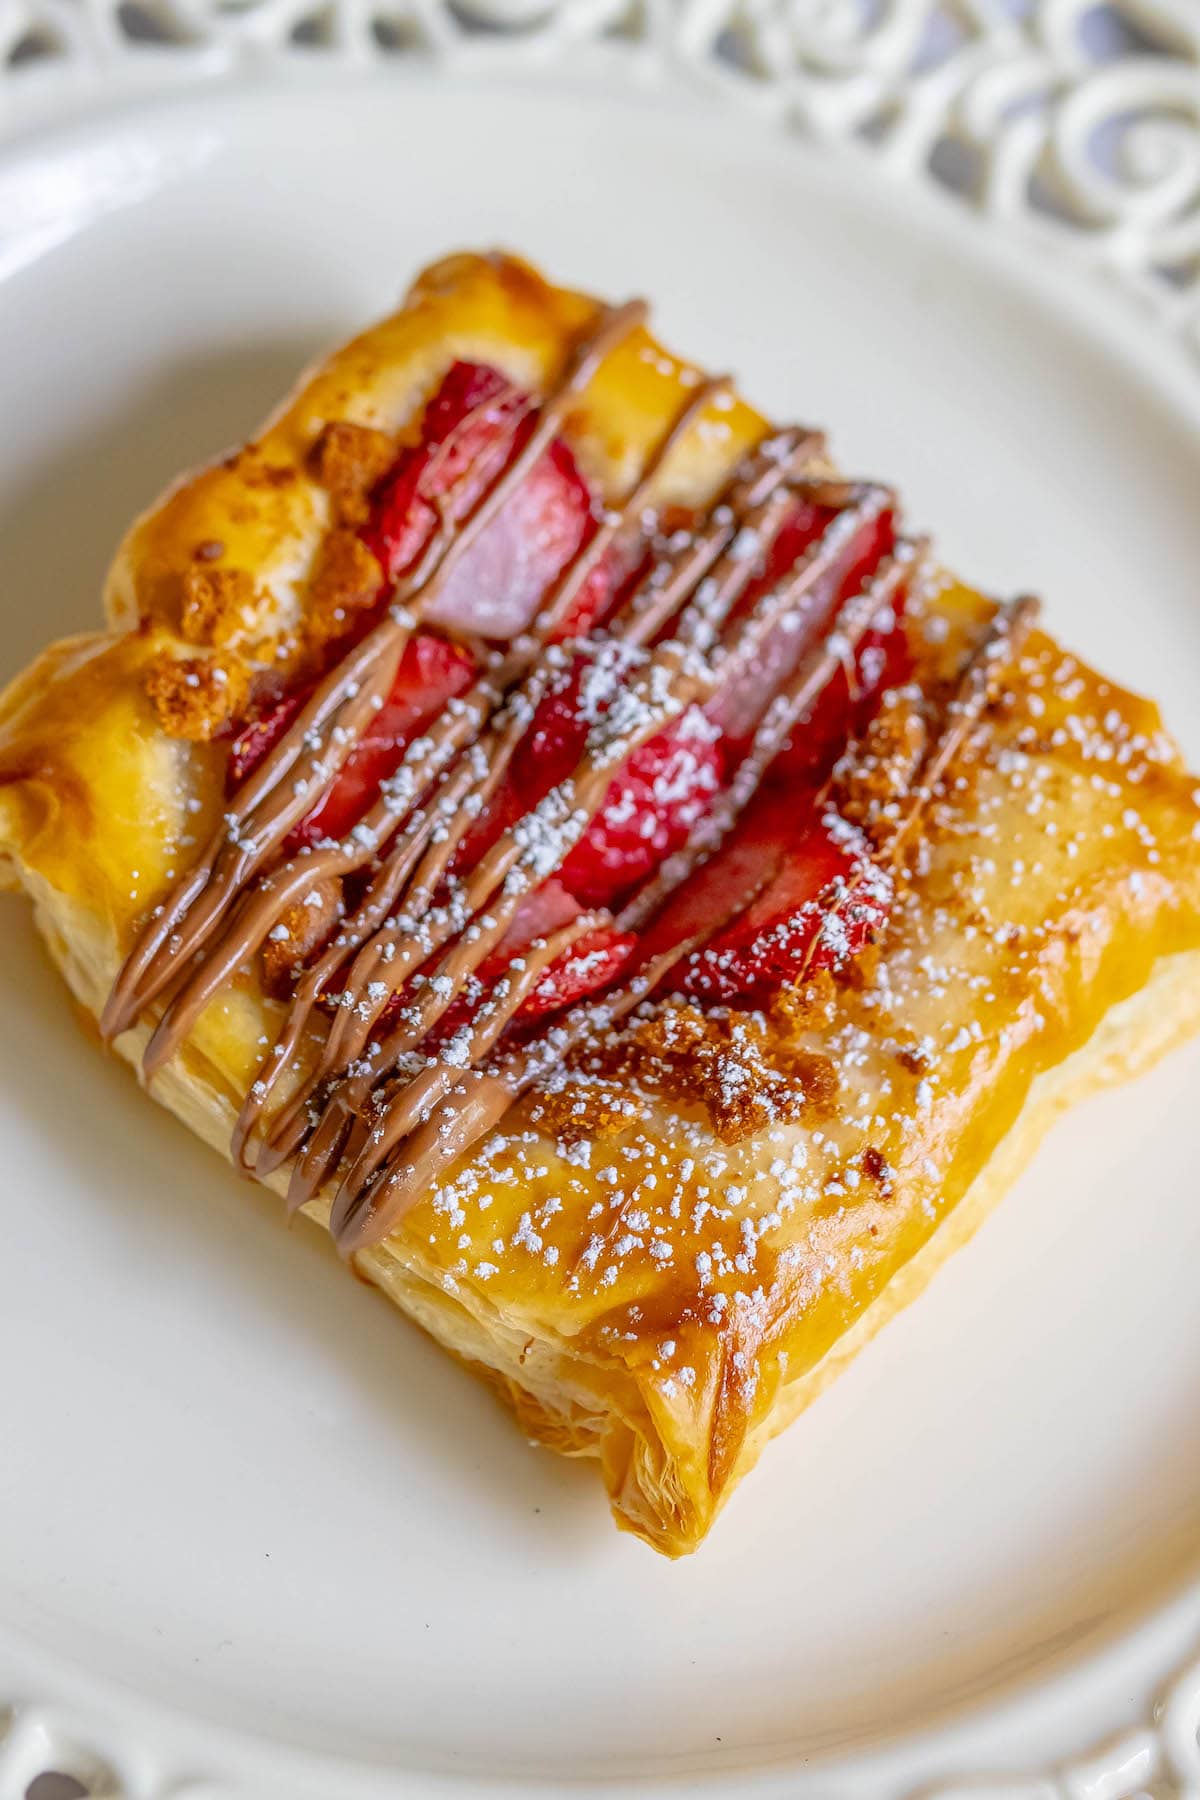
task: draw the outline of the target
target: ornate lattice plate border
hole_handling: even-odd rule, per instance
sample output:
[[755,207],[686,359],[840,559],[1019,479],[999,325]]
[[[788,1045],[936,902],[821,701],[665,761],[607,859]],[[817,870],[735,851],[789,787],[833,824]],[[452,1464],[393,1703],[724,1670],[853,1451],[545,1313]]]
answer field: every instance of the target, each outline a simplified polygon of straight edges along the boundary
[[[1165,332],[1200,355],[1200,0],[73,0],[0,0],[0,136],[118,95],[196,85],[242,73],[419,61],[445,70],[551,72],[589,60],[618,80],[682,83],[818,138],[857,145],[890,177],[940,185],[974,208],[1091,266],[1135,297]],[[179,1779],[116,1726],[31,1697],[0,1656],[0,1758],[0,1800],[223,1800],[228,1787]],[[1145,1722],[1057,1767],[1020,1779],[968,1779],[936,1789],[936,1800],[1200,1800],[1200,1659],[1171,1681]]]
[[941,183],[986,212],[1064,244],[1147,301],[1164,328],[1200,351],[1200,0],[0,0],[0,131],[114,88],[156,87],[289,64],[366,65],[401,58],[472,70],[553,67],[591,47],[644,79],[666,74],[819,137],[860,143],[893,175]]

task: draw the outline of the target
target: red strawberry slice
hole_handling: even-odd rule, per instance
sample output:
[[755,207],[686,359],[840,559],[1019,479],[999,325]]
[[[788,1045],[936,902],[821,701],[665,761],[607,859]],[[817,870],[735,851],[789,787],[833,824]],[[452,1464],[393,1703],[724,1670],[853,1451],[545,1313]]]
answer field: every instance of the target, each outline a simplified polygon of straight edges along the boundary
[[[448,700],[462,692],[475,672],[474,660],[465,648],[429,632],[417,632],[406,647],[385,706],[371,724],[363,740],[362,751],[385,742],[409,741],[417,726],[431,722]],[[242,783],[280,740],[313,693],[316,684],[311,684],[281,699],[267,711],[246,724],[232,742],[226,773],[227,788],[231,791]],[[339,780],[345,782],[355,760],[352,756]]]
[[580,656],[562,673],[537,707],[532,722],[515,749],[510,765],[481,816],[464,838],[453,865],[456,872],[473,869],[492,846],[578,765],[588,728],[579,711],[580,684],[588,661]]
[[[804,555],[842,516],[837,509],[798,500],[774,539],[761,572],[747,586],[734,616],[741,616],[794,569]],[[846,541],[836,561],[833,579],[818,585],[817,592],[823,591],[825,609],[833,598],[855,594],[883,557],[891,553],[895,544],[895,517],[892,509],[886,509],[864,522]]]
[[[663,858],[681,847],[707,810],[725,778],[726,759],[715,729],[699,708],[692,707],[637,750],[616,771],[602,805],[559,873],[561,881],[584,906],[610,905],[644,879]],[[602,716],[619,690],[622,665],[601,656],[579,656],[540,705],[486,813],[465,842],[458,867],[473,866],[498,837],[574,771],[583,755],[590,721]]]
[[888,629],[870,631],[861,641],[854,662],[856,698],[852,700],[846,673],[840,669],[793,729],[789,741],[773,765],[773,777],[816,784],[826,777],[852,737],[861,733],[873,717],[883,693],[908,681],[913,667],[909,641],[902,622],[904,594],[894,594],[890,606],[895,623]]
[[750,611],[760,598],[778,584],[795,566],[802,556],[823,534],[837,515],[835,509],[799,500],[787,514],[769,549],[761,570],[747,586],[735,611],[736,618]]
[[792,840],[777,875],[738,919],[694,954],[682,970],[679,986],[696,997],[714,1001],[753,1000],[813,969],[838,968],[865,948],[885,922],[891,901],[891,881],[870,859],[868,844],[855,833],[849,843],[820,820]]
[[[524,899],[498,948],[480,967],[470,987],[449,1008],[430,1035],[431,1047],[446,1040],[471,1020],[487,992],[513,958],[521,955],[535,940],[547,938],[580,915],[580,905],[560,882],[551,879]],[[516,1014],[517,1020],[533,1020],[572,1004],[612,982],[628,962],[637,943],[633,934],[622,933],[610,926],[599,926],[581,936],[550,965]],[[385,1023],[405,1001],[399,996],[390,1002],[380,1023]]]
[[475,676],[475,661],[464,647],[428,632],[417,632],[407,643],[389,695],[323,801],[291,834],[289,849],[327,837],[340,839],[359,821],[378,797],[380,783],[397,770],[407,745],[442,713],[447,701],[464,692]]
[[603,652],[599,657],[581,653],[557,679],[537,708],[529,728],[516,749],[511,770],[513,782],[526,806],[532,803],[570,775],[582,755],[589,727],[589,719],[601,716],[611,702],[612,693],[605,693],[600,684],[611,661]]
[[[531,622],[552,583],[595,528],[590,512],[590,498],[564,445],[554,442],[502,510],[457,563],[428,612],[429,618],[450,628],[475,633],[490,639],[505,639],[517,634]],[[578,630],[584,609],[595,604],[594,586],[573,608],[572,627]]]
[[495,442],[495,426],[499,419],[515,417],[529,404],[512,383],[491,365],[459,360],[453,363],[426,407],[422,422],[422,443],[444,447],[451,460],[450,479],[456,479]]
[[523,897],[508,929],[495,952],[495,967],[499,967],[539,938],[548,938],[576,918],[582,910],[577,900],[558,880],[551,878]]
[[[857,593],[895,546],[894,515],[888,510],[851,533],[829,573],[817,580],[790,615],[770,633],[738,678],[716,696],[707,709],[736,754],[745,748],[771,697],[828,629],[839,604]],[[836,513],[801,501],[776,538],[762,573],[750,583],[735,616],[741,616],[774,586],[783,581],[807,549],[834,523]]]
[[890,885],[870,858],[868,841],[844,821],[831,819],[819,808],[819,790],[771,788],[760,791],[723,847],[671,901],[641,940],[640,955],[647,960],[684,938],[719,927],[681,966],[672,986],[705,1001],[757,1000],[808,969],[836,967],[863,949],[885,920],[890,899]]
[[[546,969],[536,987],[521,1007],[518,1018],[536,1018],[570,1004],[610,983],[627,963],[637,941],[631,933],[621,933],[611,926],[598,926],[582,935]],[[500,946],[479,971],[480,978],[489,985],[514,956],[518,956],[536,940],[547,938],[577,917],[582,909],[574,895],[560,881],[553,878],[524,898]]]
[[627,965],[636,947],[635,934],[618,932],[615,927],[598,927],[584,934],[548,968],[520,1010],[519,1017],[524,1020],[536,1019],[571,1005],[611,984]]
[[299,713],[312,689],[283,698],[266,712],[244,725],[232,742],[226,770],[226,785],[229,792],[237,788],[258,765],[284,734]]
[[361,536],[392,580],[409,568],[426,545],[438,524],[435,502],[461,482],[454,517],[465,515],[512,453],[512,443],[505,430],[525,409],[525,402],[495,369],[468,363],[454,363],[425,410],[420,443],[402,457],[377,491],[371,517]]
[[[519,1017],[536,1017],[576,1000],[611,980],[627,960],[636,939],[607,926],[599,926],[581,936],[549,966],[521,1009]],[[551,878],[522,899],[512,922],[493,955],[480,966],[478,979],[489,986],[513,957],[521,955],[536,940],[548,938],[578,917],[582,909],[577,899],[559,879]]]
[[[436,504],[453,490],[452,519],[462,520],[525,442],[536,424],[529,401],[491,367],[456,362],[427,408],[420,446],[405,455],[381,488],[372,518],[361,535],[392,580],[411,568],[439,524]],[[502,509],[454,566],[425,616],[446,627],[493,639],[509,638],[528,626],[552,583],[596,528],[591,495],[565,442],[555,438]],[[612,573],[603,559],[579,593],[562,630],[580,632],[593,620],[611,592]]]
[[647,877],[663,859],[684,845],[720,790],[725,774],[725,758],[715,730],[699,708],[692,707],[636,751],[617,771],[600,809],[577,846],[565,860],[560,875],[565,885],[587,906],[611,904]]
[[761,787],[719,849],[677,890],[641,937],[640,952],[648,962],[684,939],[702,935],[708,940],[740,916],[779,873],[792,840],[807,831],[815,819],[817,790],[806,788],[788,792]]

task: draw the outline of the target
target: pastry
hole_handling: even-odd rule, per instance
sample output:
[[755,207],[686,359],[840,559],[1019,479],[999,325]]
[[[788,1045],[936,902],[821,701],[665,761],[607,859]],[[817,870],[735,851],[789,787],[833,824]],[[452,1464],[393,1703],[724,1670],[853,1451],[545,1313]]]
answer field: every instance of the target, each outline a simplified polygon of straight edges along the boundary
[[668,353],[648,333],[644,304],[599,305],[504,255],[455,255],[424,272],[401,309],[313,369],[253,443],[179,483],[126,534],[106,583],[106,630],[52,646],[0,698],[0,880],[28,892],[49,951],[103,1036],[181,1120],[327,1230],[355,1268],[501,1394],[531,1438],[599,1461],[618,1523],[672,1556],[694,1549],[769,1437],[799,1412],[986,1213],[1059,1109],[1099,1083],[1131,1074],[1200,1022],[1200,809],[1195,788],[1153,706],[1095,673],[1041,630],[1032,599],[995,605],[942,570],[885,485],[844,477],[815,430],[769,425],[732,387]]

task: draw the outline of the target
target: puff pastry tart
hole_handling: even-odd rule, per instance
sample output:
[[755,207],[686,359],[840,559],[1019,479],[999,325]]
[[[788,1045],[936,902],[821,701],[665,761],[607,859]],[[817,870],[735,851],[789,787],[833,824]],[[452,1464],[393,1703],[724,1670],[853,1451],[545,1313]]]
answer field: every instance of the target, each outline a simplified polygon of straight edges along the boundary
[[693,1549],[758,1453],[972,1229],[1065,1101],[1140,1066],[1200,1019],[1200,806],[1154,707],[1094,673],[1038,629],[1032,600],[995,606],[941,571],[885,486],[840,475],[814,430],[770,425],[732,389],[658,346],[639,302],[612,307],[558,288],[507,255],[459,255],[423,273],[402,308],[313,370],[253,443],[175,486],[125,537],[106,586],[107,630],[51,647],[0,700],[0,873],[30,894],[47,944],[79,1000],[160,1101],[329,1232],[359,1271],[498,1391],[533,1438],[599,1460],[618,1523],[672,1556]]

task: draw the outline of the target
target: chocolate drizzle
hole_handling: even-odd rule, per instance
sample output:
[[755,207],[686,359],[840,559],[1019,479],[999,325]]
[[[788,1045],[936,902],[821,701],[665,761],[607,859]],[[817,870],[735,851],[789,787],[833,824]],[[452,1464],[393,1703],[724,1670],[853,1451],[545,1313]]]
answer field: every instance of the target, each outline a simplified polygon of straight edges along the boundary
[[[646,319],[647,303],[637,300],[604,310],[571,352],[557,387],[545,403],[525,444],[458,527],[445,500],[439,508],[439,523],[417,565],[400,582],[392,607],[368,635],[326,676],[278,745],[246,781],[204,855],[177,889],[123,967],[99,1022],[106,1040],[121,1034],[170,983],[181,961],[204,946],[228,904],[259,871],[290,830],[329,791],[371,717],[390,690],[404,646],[421,611],[427,610],[465,551],[508,500],[551,442],[571,401],[587,386],[607,354]],[[287,797],[281,791],[283,779],[297,769]],[[515,414],[504,427],[512,435],[521,417]]]
[[[857,648],[925,551],[903,541],[859,593],[834,606],[857,534],[894,504],[888,489],[819,474],[822,439],[798,428],[767,435],[696,528],[656,543],[649,565],[591,646],[614,659],[620,677],[609,705],[591,725],[578,766],[465,872],[454,864],[471,824],[491,798],[566,656],[553,642],[587,579],[619,535],[642,521],[661,471],[729,381],[724,376],[698,384],[621,504],[607,511],[553,583],[528,631],[488,659],[477,680],[406,753],[365,817],[345,838],[282,856],[287,835],[326,795],[392,687],[405,645],[462,556],[542,456],[606,355],[644,321],[646,307],[639,301],[598,313],[530,422],[528,406],[506,414],[507,465],[461,519],[454,489],[437,503],[437,528],[381,619],[327,674],[290,728],[238,791],[206,851],[148,923],[119,974],[100,1023],[110,1041],[166,997],[143,1059],[148,1080],[174,1055],[211,999],[316,883],[361,873],[366,890],[328,948],[298,976],[282,1030],[248,1092],[232,1136],[235,1160],[262,1179],[290,1162],[289,1207],[302,1207],[336,1178],[329,1226],[344,1254],[381,1240],[454,1158],[486,1134],[518,1096],[590,1033],[610,1027],[649,996],[730,914],[641,966],[616,990],[580,1005],[523,1047],[505,1046],[503,1034],[548,967],[590,930],[641,930],[730,832],[787,736],[841,665],[852,673]],[[687,708],[707,703],[742,677],[781,631],[811,645],[781,678],[731,783],[689,841],[618,913],[588,912],[509,959],[455,1031],[446,1015],[479,984],[525,899],[558,871],[603,804],[617,768]],[[973,659],[914,785],[908,813],[880,858],[894,860],[948,762],[978,721],[997,676],[1032,617],[1029,601],[1005,611]],[[835,514],[788,574],[744,608],[740,604],[800,500]],[[314,1028],[318,1003],[337,1002],[324,1040]],[[734,912],[755,898],[752,890],[728,898]],[[280,1082],[289,1090],[268,1118]]]

